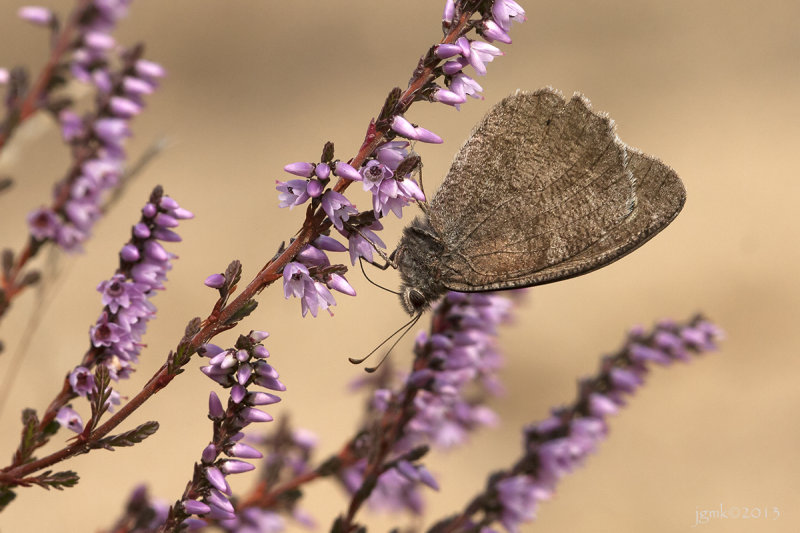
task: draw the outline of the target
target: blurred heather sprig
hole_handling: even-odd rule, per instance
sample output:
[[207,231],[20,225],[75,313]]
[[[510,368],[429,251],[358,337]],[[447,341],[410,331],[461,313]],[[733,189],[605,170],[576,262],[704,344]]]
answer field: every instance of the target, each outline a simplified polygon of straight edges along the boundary
[[[20,124],[40,109],[50,113],[59,123],[64,141],[70,147],[72,163],[64,178],[55,184],[52,204],[35,209],[28,214],[29,237],[27,246],[15,256],[9,249],[9,267],[3,269],[0,317],[4,314],[13,298],[25,288],[38,280],[33,271],[24,272],[24,267],[49,241],[66,251],[78,251],[91,233],[92,228],[102,215],[113,193],[121,187],[129,176],[124,143],[131,134],[129,123],[144,108],[144,97],[152,93],[165,73],[159,65],[142,58],[143,47],[139,45],[126,49],[119,47],[111,34],[119,20],[125,16],[131,0],[80,0],[63,27],[57,14],[39,6],[25,6],[17,13],[25,21],[51,29],[51,56],[34,84],[29,86],[27,72],[21,68],[13,69],[8,77],[6,118],[0,125],[0,149]],[[91,85],[94,93],[94,107],[82,115],[75,112],[73,98],[59,89],[72,80]]]
[[509,470],[498,472],[490,476],[485,490],[469,503],[463,513],[441,521],[429,530],[436,533],[471,530],[492,531],[493,524],[498,523],[509,533],[517,533],[521,524],[535,519],[539,503],[552,497],[561,478],[583,464],[586,457],[595,451],[608,432],[607,417],[616,413],[642,384],[652,364],[667,366],[677,361],[689,362],[691,358],[716,349],[716,343],[724,336],[718,327],[699,315],[682,325],[672,321],[662,321],[648,334],[640,326],[631,331],[625,344],[617,353],[603,357],[598,374],[579,381],[577,398],[572,404],[552,410],[550,417],[524,429],[523,455]]
[[357,462],[341,471],[339,477],[357,505],[368,496],[370,505],[378,509],[395,510],[403,509],[419,514],[423,509],[423,501],[418,488],[423,485],[439,490],[436,481],[423,465],[408,459],[426,451],[429,446],[445,449],[464,444],[470,432],[481,427],[495,425],[497,417],[482,401],[500,390],[496,374],[502,363],[495,341],[498,325],[510,319],[511,302],[507,298],[493,294],[466,294],[450,292],[432,311],[430,333],[421,332],[415,343],[413,369],[403,380],[403,386],[394,391],[385,386],[378,386],[374,392],[371,407],[371,422],[363,429],[366,436],[359,441],[360,451],[363,455]]
[[[426,200],[422,189],[412,176],[420,164],[420,157],[409,152],[410,142],[443,143],[438,135],[406,119],[404,115],[414,101],[440,102],[458,108],[470,97],[481,98],[482,87],[463,70],[469,66],[479,77],[486,74],[486,64],[504,53],[489,42],[512,43],[508,34],[512,21],[525,21],[525,12],[514,0],[476,1],[448,1],[445,5],[442,24],[445,37],[421,59],[405,92],[397,88],[391,91],[377,120],[371,122],[364,144],[356,157],[346,162],[334,159],[333,143],[326,143],[320,162],[295,162],[285,166],[284,171],[299,177],[285,182],[277,181],[280,207],[292,208],[310,201],[312,210],[320,207],[326,218],[320,222],[321,231],[328,232],[331,226],[349,242],[347,248],[329,236],[323,246],[318,237],[313,237],[283,269],[285,298],[300,297],[302,314],[317,316],[317,309],[328,309],[336,303],[330,289],[355,295],[339,272],[333,277],[324,270],[309,271],[309,266],[330,265],[326,252],[349,250],[351,263],[362,257],[372,262],[374,250],[386,258],[380,248],[386,248],[376,233],[383,228],[378,220],[392,212],[400,219],[404,206]],[[372,209],[360,213],[353,202],[342,193],[351,181],[359,181],[372,197]],[[341,180],[329,189],[331,176],[338,176]],[[473,30],[484,42],[468,36]]]

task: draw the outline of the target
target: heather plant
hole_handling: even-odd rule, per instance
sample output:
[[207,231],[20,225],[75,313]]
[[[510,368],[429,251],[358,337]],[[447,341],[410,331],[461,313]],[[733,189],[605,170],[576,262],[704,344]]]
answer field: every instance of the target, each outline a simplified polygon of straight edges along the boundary
[[[233,260],[224,272],[209,275],[204,284],[219,297],[204,317],[192,318],[159,369],[140,390],[120,394],[121,384],[136,369],[148,323],[157,317],[153,297],[165,288],[174,253],[167,249],[180,240],[176,227],[194,216],[157,186],[146,200],[128,242],[120,244],[118,269],[98,284],[98,319],[89,329],[86,350],[44,411],[23,409],[21,438],[10,462],[0,469],[0,507],[5,508],[23,491],[70,488],[80,480],[64,463],[77,455],[138,445],[160,428],[155,420],[124,430],[126,418],[185,371],[196,371],[194,360],[202,359],[200,370],[215,383],[207,401],[212,440],[186,462],[187,486],[182,494],[157,496],[174,501],[163,505],[142,486],[134,492],[110,531],[173,531],[214,526],[230,532],[281,531],[292,521],[305,525],[325,519],[303,505],[302,492],[324,477],[337,482],[346,496],[341,513],[327,526],[333,531],[357,531],[367,526],[358,512],[365,506],[393,513],[423,515],[427,490],[439,490],[434,466],[427,463],[429,450],[467,446],[471,433],[496,423],[498,416],[485,402],[503,388],[497,371],[504,365],[496,336],[525,295],[519,293],[449,293],[419,320],[427,325],[415,338],[412,367],[402,372],[388,364],[371,366],[354,387],[369,397],[360,423],[353,419],[353,435],[330,457],[315,457],[318,438],[312,431],[273,418],[266,410],[286,388],[279,375],[281,353],[272,357],[265,344],[269,333],[244,326],[262,291],[280,280],[286,300],[299,299],[301,315],[308,320],[331,311],[340,295],[357,295],[346,278],[355,264],[389,257],[379,232],[406,208],[427,200],[417,174],[421,160],[412,143],[442,143],[441,137],[404,117],[415,101],[436,102],[458,108],[484,91],[474,77],[487,75],[488,64],[503,54],[499,45],[510,45],[512,26],[525,21],[525,10],[514,0],[446,0],[441,23],[443,37],[420,58],[406,89],[392,88],[354,156],[341,158],[330,141],[323,145],[320,157],[284,165],[291,178],[276,181],[278,207],[304,207],[306,216],[299,230],[247,281],[239,261]],[[33,81],[24,68],[0,69],[0,81],[6,85],[6,115],[0,127],[0,150],[12,140],[17,127],[35,113],[48,113],[55,119],[71,155],[70,167],[55,185],[52,201],[29,212],[27,241],[19,251],[3,251],[0,319],[12,310],[11,304],[41,279],[30,263],[46,246],[75,254],[152,153],[129,159],[124,143],[167,70],[145,57],[143,45],[118,45],[112,34],[132,0],[81,0],[65,18],[43,7],[21,7],[19,18],[50,31],[51,57]],[[523,429],[523,447],[504,470],[488,473],[484,487],[474,487],[474,497],[447,517],[426,517],[430,531],[518,531],[522,523],[533,520],[540,503],[554,497],[559,479],[583,463],[607,435],[607,416],[615,414],[641,385],[653,364],[665,366],[714,349],[721,333],[715,325],[699,315],[683,322],[662,321],[650,330],[632,329],[618,352],[603,357],[597,373],[580,381],[575,400]],[[80,112],[69,94],[69,82],[91,87],[94,105]],[[249,492],[236,494],[226,478],[256,470],[261,474]],[[233,346],[221,347],[210,342],[220,333],[234,329],[241,332]],[[369,196],[366,209],[359,209],[349,186],[358,181]],[[63,447],[42,457],[38,450],[54,439],[63,439]],[[251,424],[271,421],[272,431]]]

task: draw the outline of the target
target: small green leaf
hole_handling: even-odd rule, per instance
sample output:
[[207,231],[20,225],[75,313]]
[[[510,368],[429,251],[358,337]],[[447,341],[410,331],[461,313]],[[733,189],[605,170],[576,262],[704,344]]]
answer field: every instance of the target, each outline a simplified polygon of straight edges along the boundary
[[89,448],[93,449],[104,448],[113,452],[115,447],[128,447],[139,443],[156,432],[159,427],[158,422],[152,421],[148,421],[133,430],[116,435],[104,438],[90,444]]
[[16,497],[16,493],[12,490],[8,488],[0,488],[0,511],[4,510],[7,505],[13,501]]
[[58,490],[75,486],[80,479],[77,473],[70,471],[57,472],[53,474],[48,471],[37,477],[39,478],[37,484],[42,487],[48,489],[52,488]]
[[238,322],[248,316],[257,308],[258,304],[256,300],[251,299],[246,302],[243,306],[226,321],[225,320],[225,325],[230,325],[234,323]]

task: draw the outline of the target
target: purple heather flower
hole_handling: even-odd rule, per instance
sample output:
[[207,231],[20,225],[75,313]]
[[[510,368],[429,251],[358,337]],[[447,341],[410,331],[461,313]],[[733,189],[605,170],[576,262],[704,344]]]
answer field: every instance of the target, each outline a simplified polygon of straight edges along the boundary
[[500,522],[509,533],[517,533],[522,522],[534,520],[539,501],[550,499],[552,495],[551,491],[541,486],[528,476],[518,475],[503,479],[496,486],[499,502],[502,507]]
[[255,392],[248,393],[247,401],[253,405],[268,405],[280,402],[282,398],[272,394],[259,391]]
[[507,32],[500,27],[494,20],[483,20],[483,29],[482,34],[489,42],[498,41],[508,44],[513,43]]
[[208,513],[211,509],[209,506],[202,502],[195,500],[184,500],[182,504],[187,513],[196,515],[200,515]]
[[305,162],[295,162],[284,166],[284,171],[292,174],[306,178],[311,177],[315,169],[315,165],[311,163]]
[[479,41],[470,41],[470,47],[471,51],[468,57],[469,63],[475,70],[478,75],[485,75],[487,71],[486,70],[485,63],[492,62],[495,56],[503,55],[502,51],[493,45]]
[[142,105],[128,98],[118,96],[114,96],[110,100],[109,106],[113,114],[118,117],[125,118],[131,118],[141,113],[142,109]]
[[60,226],[60,221],[57,215],[49,208],[42,207],[33,211],[28,215],[27,220],[30,232],[33,237],[38,240],[53,239],[57,237]]
[[103,118],[95,122],[94,126],[94,130],[98,137],[105,143],[112,146],[118,146],[122,144],[125,138],[131,136],[131,132],[127,120],[120,118]]
[[212,489],[206,499],[207,502],[218,509],[232,514],[234,509],[233,506],[227,498],[225,493],[217,489]]
[[343,222],[349,219],[350,215],[358,214],[358,210],[341,194],[332,190],[328,190],[322,197],[321,206],[334,226],[339,230],[343,230]]
[[205,285],[211,288],[218,289],[224,286],[225,282],[225,276],[222,274],[216,273],[218,274],[213,274],[207,277],[204,282]]
[[64,406],[59,409],[55,419],[62,427],[65,427],[76,433],[81,433],[83,430],[83,421],[79,414],[69,406]]
[[400,135],[407,138],[413,139],[417,139],[417,133],[414,127],[410,122],[400,115],[396,115],[393,119],[393,121],[391,125],[391,129]]
[[648,362],[654,362],[663,365],[668,365],[673,361],[668,354],[661,350],[645,345],[637,343],[633,343],[630,348],[631,357],[633,361],[641,364],[645,364]]
[[492,6],[492,13],[494,20],[500,28],[506,32],[510,31],[512,20],[518,22],[523,22],[526,20],[525,13],[522,7],[513,0],[495,0]]
[[415,139],[421,142],[437,144],[443,143],[442,138],[430,131],[424,128],[418,126],[414,128],[415,134],[414,140]]
[[339,292],[352,296],[356,296],[356,292],[343,276],[334,273],[330,275],[330,279],[326,283],[327,286]]
[[[235,460],[227,460],[222,463],[220,467],[221,471],[225,474],[231,474],[242,473],[254,470],[255,466],[245,461]],[[255,451],[259,454],[255,458],[260,458],[261,454],[251,448],[251,450]]]
[[390,141],[378,146],[376,150],[376,159],[381,163],[393,171],[397,169],[400,164],[408,155],[408,151],[409,143],[406,141]]
[[296,262],[290,262],[284,267],[283,274],[284,292],[286,300],[292,296],[299,298],[303,297],[309,283],[313,283],[313,280],[310,278],[308,269],[303,264]]
[[329,165],[325,163],[320,163],[315,166],[314,173],[320,180],[324,181],[329,179],[331,170]]
[[361,170],[363,178],[362,182],[364,190],[373,192],[373,208],[377,217],[384,216],[392,210],[398,217],[402,217],[402,208],[414,200],[424,200],[424,196],[418,185],[411,179],[398,180],[394,179],[394,173],[390,168],[377,160],[370,160]]
[[85,396],[95,390],[96,384],[95,386],[94,376],[88,368],[82,366],[78,366],[69,374],[68,379],[73,392],[80,396]]
[[305,245],[297,255],[296,259],[303,264],[309,266],[329,266],[330,262],[325,252],[312,245]]
[[47,26],[53,21],[53,13],[47,8],[36,6],[24,6],[19,9],[17,13],[19,18],[33,24],[43,26]]
[[348,179],[352,181],[361,181],[361,176],[357,170],[347,163],[339,161],[335,166],[334,173],[338,176]]
[[128,95],[132,97],[139,97],[151,94],[155,91],[155,86],[149,82],[133,76],[126,76],[123,80],[123,91]]
[[115,406],[121,405],[121,396],[118,391],[114,390],[109,387],[106,391],[110,390],[109,395],[104,405],[112,414],[115,410]]
[[330,306],[336,305],[335,299],[326,286],[318,281],[313,281],[313,285],[306,290],[301,301],[301,306],[302,316],[305,316],[310,311],[313,317],[317,316],[319,310],[329,310]]
[[112,49],[117,44],[111,35],[97,31],[90,31],[85,34],[83,38],[83,43],[90,49],[98,51],[104,51]]
[[336,252],[342,252],[348,250],[345,246],[337,240],[329,236],[324,235],[320,235],[313,241],[313,245],[317,248],[321,250],[331,251]]
[[102,293],[102,302],[104,306],[107,306],[112,313],[117,313],[120,308],[130,308],[133,304],[137,304],[146,298],[145,292],[147,288],[139,284],[127,282],[125,274],[117,273],[110,280],[106,280],[102,282],[97,286],[97,290]]
[[450,84],[450,90],[466,98],[467,95],[477,99],[483,99],[483,95],[478,94],[484,90],[475,80],[462,73],[459,73],[452,77]]
[[308,180],[294,179],[287,182],[276,181],[277,184],[276,189],[280,192],[279,197],[279,207],[292,207],[305,203],[310,197],[307,191]]
[[440,88],[436,90],[433,94],[433,99],[440,102],[458,107],[462,103],[466,102],[466,96],[452,91]]
[[462,56],[467,57],[471,54],[470,40],[466,37],[462,36],[456,40],[455,45],[459,47],[460,52]]
[[373,262],[373,245],[386,249],[386,245],[375,232],[383,229],[382,225],[378,220],[368,226],[360,228],[358,232],[354,232],[347,235],[348,239],[349,249],[351,264],[355,265],[359,257],[363,257],[369,262]]
[[228,455],[234,457],[239,457],[249,459],[259,459],[263,457],[262,453],[256,449],[250,446],[243,443],[236,443],[227,450]]
[[462,54],[462,48],[457,44],[444,43],[435,46],[435,55],[441,59],[447,59],[457,55]]
[[152,80],[166,76],[166,71],[161,65],[152,61],[144,59],[138,59],[135,65],[136,72],[140,76],[147,79]]
[[589,411],[593,416],[602,417],[615,414],[619,411],[618,405],[608,397],[598,393],[590,394],[589,401],[590,406]]
[[56,236],[56,242],[61,249],[68,252],[73,252],[81,250],[81,244],[89,237],[87,233],[71,225],[64,225],[58,227],[58,233]]
[[100,187],[109,187],[117,184],[119,176],[124,172],[120,161],[108,158],[93,158],[84,162],[81,168],[83,174],[93,179]]
[[108,313],[104,312],[98,320],[95,326],[91,327],[90,334],[94,347],[109,347],[121,342],[123,339],[127,339],[127,333],[124,328],[113,322],[109,321]]
[[69,109],[63,109],[59,114],[59,121],[61,128],[62,136],[65,142],[69,142],[83,135],[84,131],[84,126],[83,121],[79,115]]
[[384,179],[392,178],[394,174],[390,168],[377,160],[369,160],[367,164],[361,167],[360,174],[362,178],[363,187],[365,191],[370,191],[379,186]]
[[206,470],[206,477],[210,484],[214,487],[223,492],[229,492],[230,488],[224,476],[220,470],[216,467],[207,467]]
[[209,397],[209,416],[214,420],[220,419],[225,415],[225,411],[219,398],[212,390]]
[[451,23],[455,12],[455,7],[454,0],[446,0],[445,5],[443,12],[442,19],[444,23]]
[[[420,483],[404,476],[395,469],[390,469],[380,475],[377,483],[368,500],[370,507],[376,510],[395,511],[408,511],[417,515],[423,514],[424,502],[419,490]],[[355,491],[360,487],[363,479],[363,472],[366,462],[363,460],[344,471],[342,475],[342,480],[348,490]]]
[[456,58],[457,59],[445,62],[442,68],[445,75],[451,76],[455,74],[460,73],[464,67],[465,67],[470,63],[467,59],[463,57]]
[[307,194],[312,198],[318,198],[323,192],[325,188],[324,184],[318,180],[314,179],[309,181],[307,185],[306,190]]

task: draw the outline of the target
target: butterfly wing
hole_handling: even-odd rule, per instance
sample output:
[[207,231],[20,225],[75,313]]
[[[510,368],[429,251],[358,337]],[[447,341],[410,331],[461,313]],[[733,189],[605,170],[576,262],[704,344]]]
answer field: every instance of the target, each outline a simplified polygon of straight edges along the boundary
[[442,282],[450,289],[460,291],[480,291],[536,285],[576,276],[613,262],[645,242],[674,219],[686,198],[681,182],[668,166],[625,146],[615,135],[613,122],[604,115],[593,112],[587,100],[578,94],[568,102],[550,88],[531,93],[519,92],[505,99],[488,113],[458,153],[445,180],[430,204],[429,221],[445,245]]

